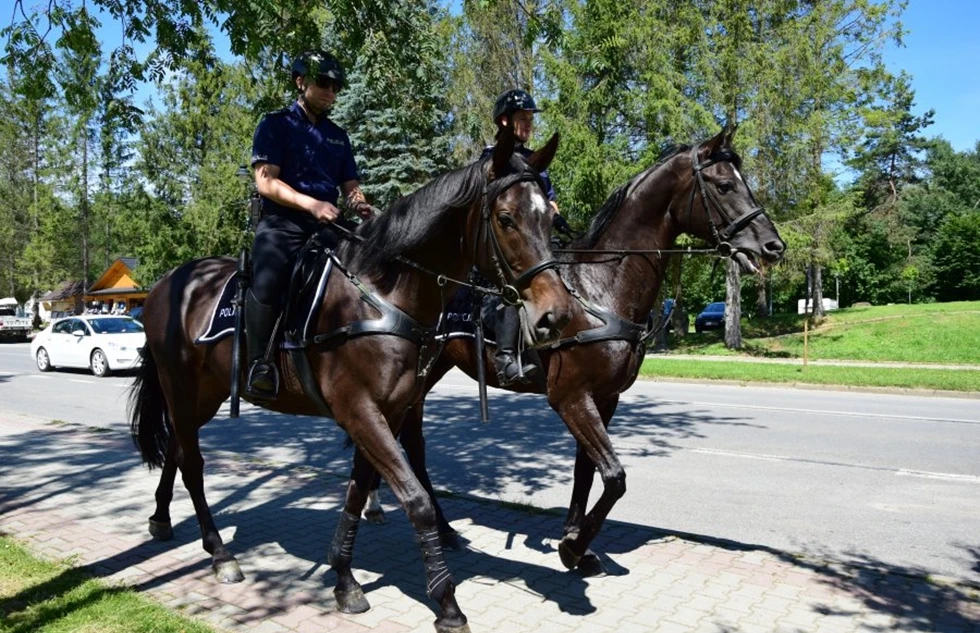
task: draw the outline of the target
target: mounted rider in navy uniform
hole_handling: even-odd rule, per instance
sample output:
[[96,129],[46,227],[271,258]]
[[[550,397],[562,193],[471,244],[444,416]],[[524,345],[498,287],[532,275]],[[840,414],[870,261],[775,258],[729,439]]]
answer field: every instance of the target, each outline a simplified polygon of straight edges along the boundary
[[[496,370],[500,386],[505,386],[518,381],[522,373],[526,377],[532,377],[538,370],[535,364],[526,363],[521,367],[521,360],[517,352],[520,329],[520,318],[516,307],[506,305],[501,309],[496,328],[497,349],[495,358]],[[528,157],[534,152],[525,145],[533,133],[533,115],[540,111],[530,93],[520,89],[514,89],[504,93],[496,100],[493,111],[493,119],[497,127],[497,138],[505,128],[510,128],[518,144],[514,150]],[[546,194],[552,210],[554,227],[564,233],[569,234],[571,230],[568,224],[559,213],[556,195],[548,174],[546,170],[540,174],[546,187]],[[495,146],[491,145],[484,149],[481,159],[491,155]]]
[[252,253],[252,283],[246,299],[245,315],[249,369],[246,394],[259,401],[276,398],[278,388],[278,373],[271,359],[275,324],[286,299],[290,273],[297,255],[310,236],[338,218],[338,188],[343,194],[347,207],[366,219],[374,213],[359,186],[360,177],[347,133],[327,117],[345,82],[344,71],[335,57],[321,49],[302,52],[292,63],[291,74],[299,97],[290,107],[265,115],[255,131],[251,160],[257,189],[263,200],[263,215],[256,229]]

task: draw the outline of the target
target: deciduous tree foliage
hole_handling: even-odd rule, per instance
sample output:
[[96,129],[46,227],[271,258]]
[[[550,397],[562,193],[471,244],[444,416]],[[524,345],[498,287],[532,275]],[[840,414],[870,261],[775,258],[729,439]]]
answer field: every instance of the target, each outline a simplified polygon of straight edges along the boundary
[[[820,311],[823,279],[840,279],[842,303],[977,298],[978,265],[969,250],[980,202],[980,162],[977,151],[957,152],[947,143],[924,138],[934,113],[917,109],[909,76],[880,62],[884,43],[901,40],[902,0],[688,0],[467,0],[459,4],[430,0],[241,2],[237,0],[52,0],[37,6],[16,0],[4,43],[0,133],[4,177],[0,185],[0,291],[26,299],[68,279],[94,278],[115,256],[139,256],[141,282],[150,284],[165,270],[191,257],[233,253],[250,239],[245,230],[246,187],[233,174],[248,158],[252,132],[262,113],[288,105],[295,93],[289,82],[289,62],[298,52],[318,45],[336,51],[350,73],[333,115],[351,134],[369,197],[382,207],[441,171],[471,161],[493,137],[492,99],[513,86],[529,89],[543,107],[536,143],[558,130],[563,140],[551,172],[563,214],[582,229],[612,190],[655,162],[664,146],[709,138],[726,122],[740,123],[735,141],[750,183],[789,245],[786,263],[767,271],[766,284],[731,276],[729,294],[753,296],[760,314],[770,286],[777,309],[794,309],[810,281],[810,299]],[[682,285],[690,313],[721,296],[727,275],[708,260],[684,259]],[[133,103],[135,87],[153,81],[159,96],[151,105]],[[109,25],[122,41],[104,49],[99,33]],[[219,32],[232,56],[219,58],[211,41]],[[735,305],[732,314],[753,312]]]

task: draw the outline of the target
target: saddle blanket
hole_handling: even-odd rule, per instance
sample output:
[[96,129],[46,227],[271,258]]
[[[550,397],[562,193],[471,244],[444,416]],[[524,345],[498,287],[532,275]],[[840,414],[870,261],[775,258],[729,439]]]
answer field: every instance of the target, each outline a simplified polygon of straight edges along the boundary
[[235,319],[235,310],[234,300],[237,289],[238,273],[236,272],[226,281],[218,301],[215,306],[204,334],[196,339],[195,344],[207,344],[214,343],[234,333]]
[[[290,301],[283,318],[286,325],[279,328],[280,344],[286,347],[295,347],[294,341],[306,341],[309,336],[309,328],[321,304],[334,263],[323,251],[310,251],[308,255],[304,253],[303,259],[298,265],[291,284]],[[195,340],[195,344],[213,344],[234,333],[236,311],[234,301],[237,288],[237,271],[226,282],[219,299],[214,306],[208,326],[203,334]],[[281,343],[283,333],[289,333],[289,342]]]

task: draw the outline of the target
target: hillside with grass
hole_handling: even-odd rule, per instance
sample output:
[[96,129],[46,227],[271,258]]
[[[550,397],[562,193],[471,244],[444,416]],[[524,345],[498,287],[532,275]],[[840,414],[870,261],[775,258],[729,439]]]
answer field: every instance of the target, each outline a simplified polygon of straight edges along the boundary
[[[980,364],[980,302],[954,302],[914,305],[893,305],[850,308],[829,312],[823,320],[810,322],[808,358],[815,360],[843,360],[949,364]],[[804,316],[793,314],[761,319],[742,319],[744,349],[735,352],[724,347],[722,331],[718,330],[697,334],[692,332],[683,337],[671,335],[669,354],[749,356],[775,358],[802,359],[804,351]]]

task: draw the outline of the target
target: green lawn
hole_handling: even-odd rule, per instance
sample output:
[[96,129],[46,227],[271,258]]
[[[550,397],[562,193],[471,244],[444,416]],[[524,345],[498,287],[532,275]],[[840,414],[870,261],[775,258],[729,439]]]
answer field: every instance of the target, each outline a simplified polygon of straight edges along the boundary
[[657,357],[647,357],[641,368],[641,375],[647,377],[668,377],[698,379],[718,379],[751,382],[800,383],[878,387],[891,387],[957,391],[980,391],[980,371],[970,370],[959,371],[953,370],[826,366],[808,366],[806,371],[799,365],[726,361],[671,360]]
[[[823,321],[810,329],[808,358],[960,364],[980,364],[980,302],[956,302],[940,304],[899,305],[852,308],[830,312]],[[747,319],[743,321],[743,338],[746,347],[741,354],[780,358],[803,358],[804,320],[801,315],[779,315],[770,319]],[[720,331],[712,331],[699,335],[693,332],[683,339],[671,337],[671,353],[738,355],[724,347]]]
[[12,539],[0,535],[0,633],[212,633],[212,628],[176,615],[130,590],[110,587],[65,564],[53,564],[39,560]]

